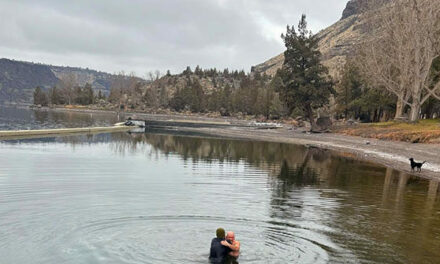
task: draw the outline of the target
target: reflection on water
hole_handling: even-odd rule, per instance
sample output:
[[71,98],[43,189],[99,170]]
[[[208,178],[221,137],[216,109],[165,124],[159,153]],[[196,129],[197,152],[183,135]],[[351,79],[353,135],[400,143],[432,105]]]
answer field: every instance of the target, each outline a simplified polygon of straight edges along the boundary
[[2,232],[0,239],[0,255],[5,263],[95,263],[100,262],[123,263],[206,263],[210,241],[219,226],[235,231],[237,238],[243,245],[239,263],[435,263],[440,257],[440,219],[438,195],[439,182],[413,178],[397,171],[334,155],[330,151],[285,144],[170,135],[163,133],[132,134],[122,133],[0,142],[0,225]]
[[0,130],[18,130],[50,128],[80,127],[99,126],[109,126],[126,119],[124,114],[103,113],[96,113],[59,111],[55,111],[47,109],[31,109],[23,107],[4,106],[0,106]]

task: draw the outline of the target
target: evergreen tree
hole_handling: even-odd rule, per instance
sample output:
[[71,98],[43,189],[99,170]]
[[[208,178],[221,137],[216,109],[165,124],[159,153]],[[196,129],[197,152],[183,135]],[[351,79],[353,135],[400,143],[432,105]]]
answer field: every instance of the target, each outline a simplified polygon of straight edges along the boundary
[[320,61],[321,54],[318,49],[318,40],[307,28],[306,16],[303,14],[298,26],[298,32],[292,27],[287,26],[286,34],[281,35],[286,47],[284,54],[285,58],[283,66],[276,74],[281,78],[282,82],[280,93],[284,101],[290,112],[297,106],[301,106],[307,114],[312,126],[312,130],[316,130],[316,126],[313,115],[313,109],[328,103],[330,95],[334,92],[327,68],[322,65]]
[[189,99],[187,103],[189,106],[191,111],[194,112],[202,112],[206,109],[204,109],[204,105],[205,95],[202,87],[200,83],[196,78],[194,81],[190,81],[188,84],[187,89],[189,88]]
[[278,119],[282,116],[283,112],[283,104],[280,99],[278,93],[274,93],[274,94],[271,101],[269,110],[270,116],[273,119]]
[[100,100],[104,100],[105,99],[105,95],[103,94],[101,90],[98,91],[97,99]]
[[92,87],[90,83],[86,83],[86,84],[83,89],[84,103],[85,105],[89,105],[94,103],[94,93]]
[[170,107],[177,111],[180,111],[184,109],[185,107],[185,103],[183,93],[183,89],[177,88],[174,95],[170,101]]
[[227,68],[225,68],[223,72],[224,77],[229,77],[230,76],[229,69]]
[[201,66],[197,65],[194,71],[194,73],[200,77],[204,76],[203,75],[203,70],[199,67]]
[[192,70],[191,70],[190,66],[186,66],[188,67],[182,72],[183,75],[187,75],[188,76],[192,74]]
[[209,96],[207,106],[209,111],[220,111],[221,105],[220,107],[221,101],[221,91],[219,92],[216,88]]
[[58,88],[55,85],[53,88],[49,89],[49,100],[51,104],[55,105],[59,104],[63,104],[65,103],[62,96],[61,95]]
[[84,96],[82,88],[79,86],[75,86],[73,90],[74,91],[73,98],[72,96],[74,104],[79,104],[84,105]]
[[227,85],[222,90],[220,97],[221,98],[220,102],[220,105],[221,109],[219,109],[222,115],[225,116],[229,116],[232,111],[233,111],[232,104],[232,89],[230,85],[229,84],[225,84]]
[[33,96],[34,105],[48,106],[48,99],[47,94],[43,91],[41,87],[37,86],[34,91]]
[[347,62],[345,66],[341,81],[337,87],[336,104],[337,102],[337,111],[344,114],[345,118],[349,118],[350,114],[355,117],[358,110],[352,103],[355,99],[361,98],[362,94],[362,89],[366,88],[363,81],[358,69],[354,64]]

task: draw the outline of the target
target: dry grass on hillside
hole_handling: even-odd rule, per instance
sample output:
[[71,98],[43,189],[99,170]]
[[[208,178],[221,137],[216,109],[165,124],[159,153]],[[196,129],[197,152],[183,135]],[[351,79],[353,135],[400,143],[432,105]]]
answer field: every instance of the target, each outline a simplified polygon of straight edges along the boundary
[[389,122],[366,124],[362,124],[337,128],[334,131],[338,133],[349,135],[388,140],[401,141],[416,143],[440,143],[440,119],[431,119],[429,120],[422,120],[415,124],[400,122],[395,122],[393,121]]

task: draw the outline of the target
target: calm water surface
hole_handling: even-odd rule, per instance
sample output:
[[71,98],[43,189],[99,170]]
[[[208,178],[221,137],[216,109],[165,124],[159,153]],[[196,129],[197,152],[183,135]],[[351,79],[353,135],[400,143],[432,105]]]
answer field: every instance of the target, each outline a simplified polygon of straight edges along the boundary
[[125,121],[125,113],[115,114],[97,112],[93,113],[79,112],[71,112],[58,110],[56,111],[48,109],[36,109],[32,110],[26,107],[2,106],[0,104],[0,130],[10,130],[52,128],[86,127],[91,126],[110,126],[118,122]]
[[[207,263],[209,245],[217,227],[235,231],[236,237],[243,245],[239,263],[438,263],[440,259],[440,204],[438,196],[438,182],[419,179],[379,166],[335,155],[328,151],[294,145],[177,135],[166,131],[151,131],[139,134],[120,133],[0,142],[0,263]],[[32,112],[24,109],[22,114],[32,122]],[[54,126],[61,124],[49,120],[42,120]],[[69,124],[75,124],[74,114]]]

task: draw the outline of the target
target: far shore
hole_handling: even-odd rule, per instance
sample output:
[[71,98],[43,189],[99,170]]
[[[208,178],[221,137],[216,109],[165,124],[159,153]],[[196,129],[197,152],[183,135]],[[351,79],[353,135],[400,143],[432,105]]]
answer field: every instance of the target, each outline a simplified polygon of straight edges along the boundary
[[[440,144],[413,143],[366,138],[333,133],[327,133],[315,134],[304,131],[304,129],[296,129],[288,125],[283,128],[275,129],[259,129],[240,126],[247,124],[251,121],[228,117],[213,117],[201,115],[169,114],[153,114],[134,112],[80,108],[40,108],[43,110],[84,112],[89,113],[103,113],[122,114],[148,120],[183,120],[206,121],[227,121],[231,123],[230,127],[209,128],[191,127],[181,127],[180,130],[184,131],[199,132],[208,135],[247,140],[255,140],[303,145],[336,151],[341,155],[376,163],[416,176],[431,179],[436,179],[440,180]],[[426,161],[421,173],[411,171],[408,159],[412,157],[417,161]]]

